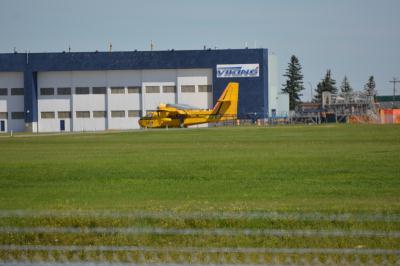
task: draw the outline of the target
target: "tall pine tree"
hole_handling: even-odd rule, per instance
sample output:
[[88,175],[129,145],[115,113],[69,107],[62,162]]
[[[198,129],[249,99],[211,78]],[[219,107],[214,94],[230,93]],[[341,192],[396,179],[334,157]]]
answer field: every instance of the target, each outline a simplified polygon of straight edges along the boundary
[[376,91],[375,89],[376,85],[374,80],[374,76],[370,76],[367,83],[364,85],[364,89],[365,93],[369,96],[374,96],[376,95]]
[[315,102],[321,102],[322,100],[322,92],[327,91],[331,92],[331,94],[337,94],[336,82],[331,76],[331,71],[332,70],[328,69],[324,78],[319,82],[315,91],[316,93],[313,100]]
[[301,101],[299,97],[303,95],[299,93],[304,89],[303,84],[303,76],[301,70],[302,68],[297,57],[294,55],[292,55],[285,74],[284,75],[287,79],[285,83],[283,85],[282,92],[287,93],[289,96],[289,102],[290,110],[294,110]]
[[348,80],[347,76],[345,76],[341,84],[340,90],[341,88],[341,94],[344,95],[345,95],[352,92],[353,90],[353,89],[350,84]]

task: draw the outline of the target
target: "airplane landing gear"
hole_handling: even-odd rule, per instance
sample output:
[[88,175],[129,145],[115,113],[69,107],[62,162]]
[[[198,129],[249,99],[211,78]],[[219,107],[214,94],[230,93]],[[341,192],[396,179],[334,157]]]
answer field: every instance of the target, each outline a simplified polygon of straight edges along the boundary
[[180,128],[185,128],[184,122],[184,118],[182,117],[179,118],[180,123],[180,125],[179,123]]

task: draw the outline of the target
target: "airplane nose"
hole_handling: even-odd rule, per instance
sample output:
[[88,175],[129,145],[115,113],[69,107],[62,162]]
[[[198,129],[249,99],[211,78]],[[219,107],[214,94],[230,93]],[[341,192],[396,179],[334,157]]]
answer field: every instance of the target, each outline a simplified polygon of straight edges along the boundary
[[140,127],[146,127],[146,124],[144,120],[143,119],[139,119],[138,124],[139,122]]

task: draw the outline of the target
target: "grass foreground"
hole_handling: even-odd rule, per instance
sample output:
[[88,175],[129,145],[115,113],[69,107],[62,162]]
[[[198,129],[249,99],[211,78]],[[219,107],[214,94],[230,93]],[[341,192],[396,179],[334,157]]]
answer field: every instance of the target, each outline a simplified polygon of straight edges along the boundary
[[0,137],[1,162],[0,173],[0,209],[51,210],[170,210],[182,211],[205,210],[228,210],[329,211],[340,212],[365,211],[399,213],[400,209],[400,125],[325,125],[321,126],[296,126],[213,128],[174,130],[146,130],[134,132],[92,134],[70,134],[51,136],[36,136]]
[[[176,262],[186,255],[179,251],[179,247],[210,248],[251,248],[288,249],[319,248],[323,250],[338,249],[339,254],[269,254],[264,251],[259,255],[232,252],[228,255],[195,251],[185,261],[191,261],[192,255],[204,264],[215,256],[215,261],[235,259],[236,263],[288,264],[287,259],[292,257],[294,264],[308,265],[301,260],[315,264],[313,258],[322,259],[326,264],[351,265],[359,261],[376,265],[394,265],[398,259],[400,218],[400,125],[323,125],[317,126],[239,127],[166,130],[150,130],[116,133],[45,135],[32,136],[23,134],[12,137],[0,136],[0,248],[0,261],[37,261],[45,262],[49,260],[85,261],[90,260],[112,262],[118,257],[120,262],[155,262],[146,252],[128,251],[121,252],[85,251],[86,247],[94,248],[115,247],[155,247],[155,261]],[[310,213],[372,215],[372,219],[332,219],[252,218],[246,214],[239,219],[220,217],[224,213],[269,213]],[[159,214],[169,212],[172,216],[125,216],[137,211]],[[176,250],[168,253],[169,259],[161,255],[163,247]],[[396,218],[392,220],[373,219],[375,214]],[[104,211],[115,211],[120,215],[100,216]],[[12,214],[12,210],[26,211],[22,216]],[[41,245],[52,250],[34,250]],[[83,249],[79,251],[69,251],[68,247]],[[349,254],[347,249],[364,255]],[[205,214],[199,217],[184,214]],[[96,214],[86,216],[84,212]],[[188,234],[187,229],[196,230]],[[349,261],[342,262],[347,255]],[[210,214],[218,215],[212,219]]]

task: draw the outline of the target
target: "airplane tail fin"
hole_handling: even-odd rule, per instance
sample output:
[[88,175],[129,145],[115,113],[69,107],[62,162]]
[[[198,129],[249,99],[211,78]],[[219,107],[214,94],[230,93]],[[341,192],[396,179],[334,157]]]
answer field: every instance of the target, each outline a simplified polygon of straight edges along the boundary
[[239,83],[234,82],[230,82],[225,89],[221,95],[213,109],[212,114],[220,118],[218,119],[220,120],[226,120],[235,119],[237,118],[238,98]]

